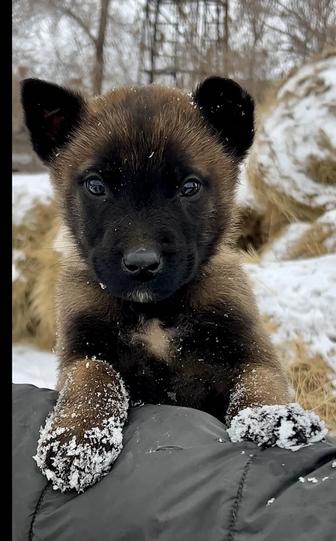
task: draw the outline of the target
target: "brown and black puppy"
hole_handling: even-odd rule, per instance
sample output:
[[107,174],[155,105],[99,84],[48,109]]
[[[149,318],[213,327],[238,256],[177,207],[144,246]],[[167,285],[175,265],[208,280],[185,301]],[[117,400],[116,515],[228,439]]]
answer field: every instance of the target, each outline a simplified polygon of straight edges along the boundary
[[[69,467],[63,445],[70,440],[82,445],[89,431],[103,426],[103,421],[115,414],[122,425],[126,418],[124,382],[132,402],[171,404],[202,409],[222,420],[228,420],[245,406],[288,402],[288,384],[270,343],[263,331],[250,285],[231,246],[235,224],[234,196],[239,164],[254,139],[254,106],[252,98],[232,80],[214,77],[204,81],[191,96],[174,89],[154,86],[113,90],[104,96],[90,100],[53,84],[31,79],[23,82],[22,97],[27,124],[35,151],[49,167],[61,218],[64,248],[63,269],[58,286],[58,340],[60,401],[48,426],[48,435],[53,430],[53,445],[43,457],[48,464],[50,479],[54,469],[65,480]],[[98,438],[90,440],[91,449],[102,444]]]

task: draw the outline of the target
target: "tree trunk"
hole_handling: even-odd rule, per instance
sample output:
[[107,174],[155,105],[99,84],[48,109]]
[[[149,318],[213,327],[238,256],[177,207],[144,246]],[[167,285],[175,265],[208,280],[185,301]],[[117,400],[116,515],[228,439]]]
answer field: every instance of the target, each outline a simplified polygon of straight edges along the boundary
[[101,0],[101,4],[99,26],[98,35],[95,41],[95,63],[93,75],[93,91],[94,95],[100,94],[102,91],[102,87],[104,72],[104,48],[108,16],[108,9],[110,0]]
[[224,5],[224,11],[225,9],[224,16],[224,67],[223,65],[224,71],[224,76],[228,77],[229,73],[229,0],[225,0]]
[[150,60],[151,62],[149,74],[149,82],[151,85],[154,81],[155,75],[155,64],[156,56],[158,53],[157,46],[158,48],[157,39],[157,30],[160,8],[160,0],[157,0],[155,5],[154,28],[153,37],[152,41],[151,46]]

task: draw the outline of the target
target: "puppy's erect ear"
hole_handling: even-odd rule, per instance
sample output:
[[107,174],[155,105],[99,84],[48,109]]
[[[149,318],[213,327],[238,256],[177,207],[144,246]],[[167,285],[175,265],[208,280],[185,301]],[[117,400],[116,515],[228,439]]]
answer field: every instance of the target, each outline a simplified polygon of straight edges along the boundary
[[27,79],[22,81],[21,86],[21,95],[22,103],[25,115],[25,121],[29,131],[34,150],[43,162],[48,163],[56,150],[66,144],[72,131],[75,129],[78,124],[79,120],[85,109],[85,101],[80,95],[57,85],[36,79]]
[[199,107],[208,124],[219,136],[228,151],[232,152],[237,158],[242,159],[253,142],[254,132],[254,102],[251,96],[244,90],[234,80],[218,77],[209,77],[196,88],[193,97],[194,101]]

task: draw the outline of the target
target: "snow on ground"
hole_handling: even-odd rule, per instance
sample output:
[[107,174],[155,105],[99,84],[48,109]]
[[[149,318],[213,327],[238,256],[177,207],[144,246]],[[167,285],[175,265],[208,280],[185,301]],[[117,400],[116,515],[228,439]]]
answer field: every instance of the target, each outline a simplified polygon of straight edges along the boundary
[[277,262],[258,265],[250,264],[246,266],[254,284],[258,302],[261,312],[271,317],[280,327],[271,335],[275,344],[283,344],[299,337],[303,338],[312,354],[318,354],[325,358],[336,372],[336,253],[315,258],[291,261]]
[[50,352],[38,350],[29,345],[19,345],[17,344],[13,346],[13,355],[12,378],[13,383],[29,383],[44,388],[55,388],[57,375],[57,362],[56,355]]
[[12,212],[13,224],[20,224],[24,219],[25,215],[31,208],[36,201],[41,201],[46,202],[51,199],[53,192],[48,173],[30,174],[25,174],[19,173],[13,174],[12,195]]

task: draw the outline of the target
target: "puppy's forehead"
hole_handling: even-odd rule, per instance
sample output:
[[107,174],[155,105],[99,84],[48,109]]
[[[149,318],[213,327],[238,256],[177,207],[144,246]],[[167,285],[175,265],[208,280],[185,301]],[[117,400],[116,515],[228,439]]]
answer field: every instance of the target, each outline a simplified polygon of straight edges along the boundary
[[87,116],[83,119],[75,136],[66,154],[66,162],[71,162],[72,173],[82,173],[109,158],[118,165],[125,164],[132,170],[136,171],[149,161],[152,167],[158,166],[167,155],[190,165],[195,165],[198,172],[206,171],[219,165],[223,167],[223,158],[227,169],[231,167],[230,158],[224,156],[222,147],[207,128],[201,113],[191,96],[177,89],[153,85],[145,87],[125,88],[113,90],[105,95],[89,100]]
[[177,104],[181,104],[182,108],[191,110],[196,108],[191,96],[175,88],[164,87],[157,85],[150,85],[142,87],[124,87],[112,90],[102,96],[95,97],[90,100],[90,109],[98,113],[110,110],[113,112],[127,111],[133,116],[148,114],[149,118],[161,113],[163,109],[175,108]]
[[[92,125],[97,127],[96,142],[99,148],[99,154],[104,154],[105,159],[109,153],[122,162],[133,162],[135,166],[144,159],[150,159],[154,162],[161,159],[164,152],[167,148],[177,147],[177,141],[183,133],[179,134],[187,124],[191,125],[200,122],[191,102],[191,98],[174,89],[151,87],[124,89],[113,91],[105,96],[94,99],[91,103],[93,118]],[[181,141],[180,148],[184,145]]]
[[112,91],[104,96],[97,97],[90,101],[89,106],[93,120],[95,119],[100,128],[99,132],[103,133],[108,129],[108,135],[124,140],[132,140],[136,137],[146,136],[146,140],[152,141],[161,137],[164,133],[168,135],[171,131],[171,125],[181,124],[182,119],[185,122],[197,122],[198,112],[188,96],[177,90],[153,86],[140,88],[128,88]]
[[179,90],[156,86],[151,87],[125,88],[113,90],[105,95],[89,100],[87,114],[83,119],[75,136],[70,145],[68,157],[73,160],[75,168],[78,161],[79,169],[84,170],[101,158],[105,159],[110,154],[112,158],[122,163],[126,161],[131,165],[138,168],[139,163],[150,156],[156,161],[161,159],[166,148],[174,146],[190,148],[191,142],[186,140],[196,125],[201,124],[201,118],[190,97]]

